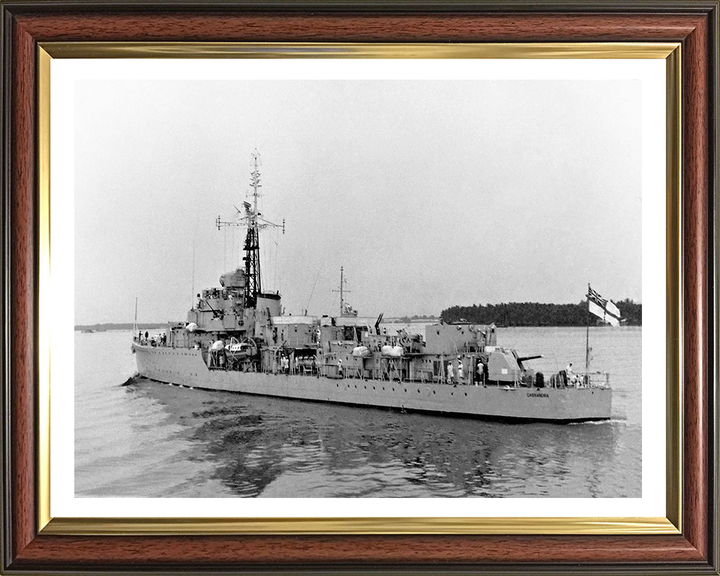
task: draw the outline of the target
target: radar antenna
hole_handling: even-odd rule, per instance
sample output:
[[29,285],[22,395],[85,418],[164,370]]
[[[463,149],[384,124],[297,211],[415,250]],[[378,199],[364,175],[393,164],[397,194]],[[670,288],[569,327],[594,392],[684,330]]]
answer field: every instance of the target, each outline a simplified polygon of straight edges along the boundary
[[236,207],[237,213],[235,221],[224,221],[218,216],[216,220],[216,225],[219,231],[222,227],[229,226],[247,227],[247,231],[243,250],[246,254],[243,258],[245,265],[245,286],[244,293],[245,307],[255,307],[258,295],[262,293],[260,269],[260,257],[259,230],[267,228],[281,228],[285,234],[285,222],[284,218],[281,224],[277,224],[265,219],[258,210],[258,199],[261,195],[258,189],[262,187],[260,180],[260,154],[256,148],[252,154],[252,163],[253,169],[250,179],[252,203],[243,201],[243,211]]

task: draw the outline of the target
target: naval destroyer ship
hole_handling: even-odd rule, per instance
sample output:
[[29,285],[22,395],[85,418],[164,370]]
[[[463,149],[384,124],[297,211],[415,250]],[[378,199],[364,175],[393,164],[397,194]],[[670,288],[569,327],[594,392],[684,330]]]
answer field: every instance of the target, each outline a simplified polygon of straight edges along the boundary
[[155,381],[194,388],[371,407],[522,421],[571,422],[610,419],[612,394],[607,373],[575,373],[571,368],[547,375],[530,367],[527,362],[542,356],[524,356],[498,343],[495,326],[440,322],[426,327],[425,337],[402,330],[390,334],[382,324],[382,316],[365,319],[344,302],[342,268],[341,275],[340,314],[317,317],[282,315],[281,294],[262,290],[259,233],[269,227],[285,228],[264,218],[258,210],[260,178],[257,150],[251,175],[252,202],[246,201],[233,222],[216,221],[217,227],[240,225],[247,229],[244,244],[244,265],[220,276],[219,286],[202,290],[184,322],[170,323],[164,333],[153,338],[136,331],[132,345],[137,361],[138,375]]

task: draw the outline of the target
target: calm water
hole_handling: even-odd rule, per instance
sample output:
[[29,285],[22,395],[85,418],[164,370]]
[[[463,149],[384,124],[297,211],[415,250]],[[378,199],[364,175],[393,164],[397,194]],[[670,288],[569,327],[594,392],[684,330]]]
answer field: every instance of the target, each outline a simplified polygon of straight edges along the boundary
[[[593,368],[610,371],[613,390],[613,419],[607,422],[565,425],[545,424],[507,424],[460,418],[399,413],[382,409],[360,408],[185,389],[142,379],[128,386],[121,386],[135,371],[135,360],[130,351],[131,332],[75,333],[75,462],[75,483],[77,496],[188,497],[260,496],[265,497],[505,497],[641,497],[641,328],[592,329]],[[547,374],[563,368],[569,360],[579,367],[585,363],[585,328],[511,328],[498,330],[498,344],[515,347],[522,353],[540,352],[546,356],[532,364]]]

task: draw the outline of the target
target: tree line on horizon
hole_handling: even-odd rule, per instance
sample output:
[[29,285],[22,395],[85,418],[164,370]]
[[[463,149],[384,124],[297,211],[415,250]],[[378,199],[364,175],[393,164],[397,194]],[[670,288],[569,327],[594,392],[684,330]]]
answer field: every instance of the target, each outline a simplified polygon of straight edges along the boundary
[[[493,324],[500,326],[585,326],[589,321],[590,325],[602,324],[602,320],[588,313],[588,304],[586,299],[577,304],[551,304],[527,302],[463,306],[453,306],[441,311],[440,318],[445,322],[465,321],[477,324]],[[642,304],[629,299],[613,301],[620,311],[623,319],[623,325],[634,326],[642,326]]]
[[[92,330],[96,331],[117,330],[130,330],[134,328],[134,323],[98,323],[94,324],[75,325],[74,330]],[[137,329],[142,331],[154,329],[159,329],[167,327],[168,322],[160,323],[137,323]]]

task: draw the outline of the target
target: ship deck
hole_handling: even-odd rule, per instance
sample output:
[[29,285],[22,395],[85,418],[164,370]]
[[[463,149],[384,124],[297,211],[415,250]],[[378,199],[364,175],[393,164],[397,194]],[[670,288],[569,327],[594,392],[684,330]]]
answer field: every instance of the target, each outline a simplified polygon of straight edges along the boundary
[[332,378],[326,376],[233,371],[208,369],[199,350],[144,346],[133,344],[137,357],[139,375],[161,382],[195,388],[311,401],[386,408],[436,414],[469,416],[498,420],[534,422],[540,421],[560,423],[607,419],[611,417],[612,390],[608,387],[568,388],[531,388],[518,386],[474,385],[458,385],[423,382],[405,382],[356,378]]

